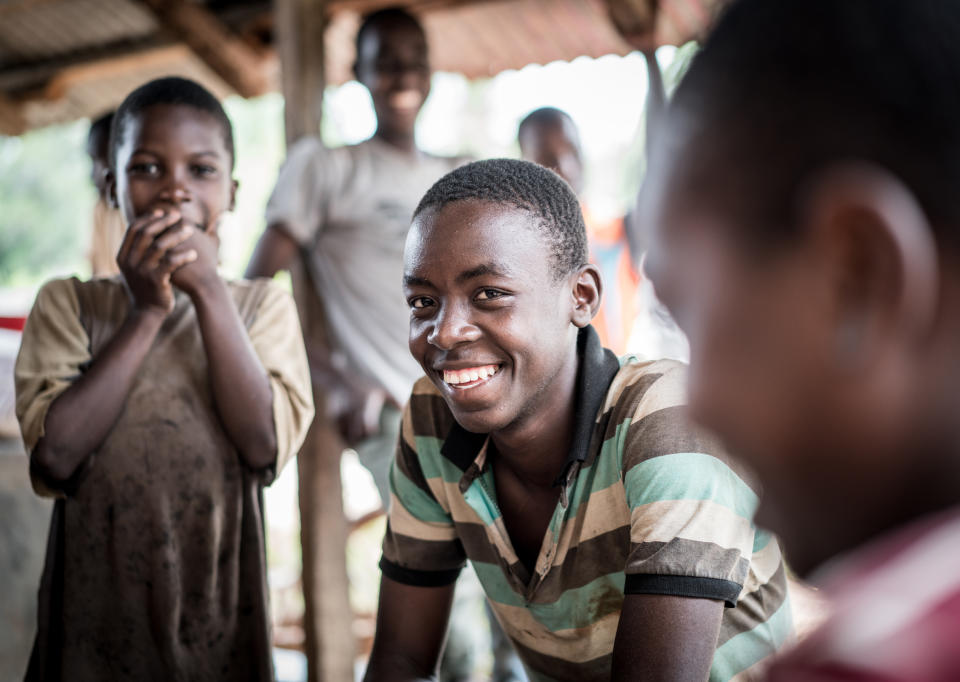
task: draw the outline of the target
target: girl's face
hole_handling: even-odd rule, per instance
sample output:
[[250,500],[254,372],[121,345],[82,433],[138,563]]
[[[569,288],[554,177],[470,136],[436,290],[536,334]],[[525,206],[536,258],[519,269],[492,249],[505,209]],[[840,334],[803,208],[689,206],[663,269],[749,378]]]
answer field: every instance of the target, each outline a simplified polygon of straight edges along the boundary
[[188,105],[170,104],[156,104],[145,109],[125,122],[116,156],[115,196],[127,224],[156,209],[181,211],[183,219],[198,226],[204,231],[214,229],[221,214],[233,208],[236,182],[231,179],[232,157],[226,143],[222,124],[211,114]]

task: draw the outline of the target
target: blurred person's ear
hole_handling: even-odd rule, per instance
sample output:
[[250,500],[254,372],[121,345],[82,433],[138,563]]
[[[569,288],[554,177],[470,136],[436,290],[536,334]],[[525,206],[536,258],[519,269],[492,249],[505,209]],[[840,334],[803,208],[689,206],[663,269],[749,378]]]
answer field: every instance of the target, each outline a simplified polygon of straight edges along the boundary
[[894,353],[912,348],[931,333],[937,307],[939,268],[933,231],[915,196],[898,178],[881,168],[863,163],[848,163],[833,166],[816,175],[803,194],[800,214],[811,255],[819,261],[816,271],[824,277],[829,303],[838,365],[848,372],[873,371]]
[[104,180],[105,193],[110,206],[115,209],[119,209],[119,203],[117,193],[116,173],[112,169],[108,169],[105,173]]

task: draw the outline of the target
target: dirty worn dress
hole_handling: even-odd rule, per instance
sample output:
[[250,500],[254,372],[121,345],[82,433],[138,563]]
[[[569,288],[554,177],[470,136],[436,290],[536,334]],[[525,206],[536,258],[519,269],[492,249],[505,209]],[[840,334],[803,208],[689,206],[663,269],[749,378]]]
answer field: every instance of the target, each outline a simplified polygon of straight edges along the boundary
[[[194,307],[188,297],[178,291],[174,311],[168,316],[140,369],[117,422],[102,445],[67,484],[56,486],[31,472],[36,491],[57,497],[40,591],[37,640],[26,679],[86,681],[117,680],[272,680],[261,490],[301,443],[313,413],[308,369],[292,298],[267,280],[227,283],[255,350],[270,377],[278,450],[277,462],[266,472],[246,469],[218,419],[211,392],[206,355]],[[16,367],[17,412],[28,453],[42,436],[45,416],[52,401],[75,380],[106,345],[127,314],[129,298],[121,279],[80,280],[54,280],[43,287],[27,322]]]

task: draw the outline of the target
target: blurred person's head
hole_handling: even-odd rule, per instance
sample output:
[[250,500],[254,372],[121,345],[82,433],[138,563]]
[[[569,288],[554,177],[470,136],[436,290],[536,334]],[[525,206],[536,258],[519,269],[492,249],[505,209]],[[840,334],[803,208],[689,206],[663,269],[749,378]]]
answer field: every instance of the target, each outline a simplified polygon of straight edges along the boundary
[[389,141],[412,139],[417,116],[430,91],[430,71],[426,34],[418,19],[404,9],[390,8],[374,12],[365,17],[356,37],[356,59],[354,70],[357,80],[369,89],[378,121],[378,134]]
[[86,150],[91,162],[91,179],[97,190],[100,198],[104,201],[108,200],[108,178],[110,167],[110,156],[109,152],[110,130],[115,112],[110,111],[92,121],[87,137]]
[[568,182],[578,195],[583,191],[583,170],[582,155],[578,130],[571,117],[564,111],[551,107],[542,107],[528,114],[521,122],[518,129],[518,141],[523,159],[536,163],[555,171]]
[[658,293],[689,337],[691,348],[690,403],[695,415],[756,469],[765,487],[757,522],[780,533],[793,563],[802,572],[904,521],[960,502],[960,420],[956,419],[960,356],[960,119],[960,5],[936,0],[742,0],[728,8],[675,94],[641,199],[641,213],[655,231],[646,267]]

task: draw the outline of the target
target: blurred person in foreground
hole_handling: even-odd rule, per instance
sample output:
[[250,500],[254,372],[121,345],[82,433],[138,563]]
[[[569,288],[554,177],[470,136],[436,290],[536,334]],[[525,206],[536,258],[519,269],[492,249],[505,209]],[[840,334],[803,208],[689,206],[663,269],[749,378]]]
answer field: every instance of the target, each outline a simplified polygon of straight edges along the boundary
[[108,181],[110,168],[109,157],[109,145],[110,129],[115,113],[111,111],[100,116],[92,122],[88,134],[86,150],[91,162],[91,178],[98,195],[93,214],[90,249],[88,253],[92,277],[112,277],[120,273],[116,258],[126,230],[126,226],[120,210],[112,205],[109,195]]
[[835,613],[824,626],[774,667],[768,678],[777,682],[844,680],[943,682],[960,679],[960,425],[957,414],[960,361],[960,117],[960,5],[936,1],[860,0],[744,0],[729,7],[676,92],[640,201],[641,217],[655,227],[645,271],[691,342],[689,397],[692,414],[758,473],[765,491],[755,521],[779,534],[792,566],[802,575],[811,575],[835,598]]

